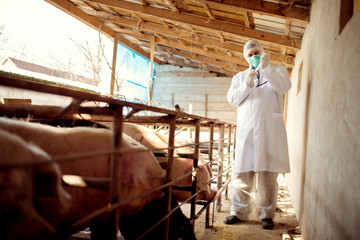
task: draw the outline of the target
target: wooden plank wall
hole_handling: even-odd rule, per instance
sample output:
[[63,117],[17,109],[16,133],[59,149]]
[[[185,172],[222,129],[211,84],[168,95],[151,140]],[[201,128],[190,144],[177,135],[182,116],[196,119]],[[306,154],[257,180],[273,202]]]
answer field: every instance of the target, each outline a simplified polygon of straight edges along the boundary
[[216,119],[232,123],[236,123],[236,107],[232,107],[226,100],[226,94],[231,83],[231,77],[219,77],[215,74],[201,70],[192,68],[178,67],[165,65],[155,67],[155,78],[153,86],[152,99],[153,101],[161,103],[169,107],[174,107],[177,103],[185,112]]

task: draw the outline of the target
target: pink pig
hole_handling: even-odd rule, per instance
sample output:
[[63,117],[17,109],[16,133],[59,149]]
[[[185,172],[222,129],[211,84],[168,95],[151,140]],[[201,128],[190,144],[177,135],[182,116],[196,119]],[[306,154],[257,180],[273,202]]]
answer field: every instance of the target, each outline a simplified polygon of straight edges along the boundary
[[[40,147],[52,157],[58,157],[65,156],[76,153],[87,153],[93,151],[111,150],[113,134],[111,130],[85,127],[64,128],[60,128],[34,123],[6,119],[0,117],[0,128],[18,135],[27,141],[34,143]],[[162,185],[165,179],[165,175],[159,164],[151,152],[145,150],[146,148],[125,134],[123,134],[122,141],[121,150],[132,152],[122,154],[122,164],[121,185],[120,200],[126,200],[133,197]],[[66,187],[72,198],[72,204],[69,213],[65,219],[65,222],[74,221],[80,219],[93,211],[102,207],[107,206],[109,198],[109,191],[97,189]],[[109,178],[110,174],[110,155],[101,155],[77,160],[58,162],[63,174],[79,175],[85,177]],[[121,206],[119,210],[120,216],[130,215],[140,211],[147,203],[162,196],[164,191],[157,191],[150,194],[127,203]],[[109,227],[108,220],[108,216],[104,215],[88,224],[91,228],[92,232],[92,238],[106,238],[107,227]],[[133,152],[139,149],[142,152]]]

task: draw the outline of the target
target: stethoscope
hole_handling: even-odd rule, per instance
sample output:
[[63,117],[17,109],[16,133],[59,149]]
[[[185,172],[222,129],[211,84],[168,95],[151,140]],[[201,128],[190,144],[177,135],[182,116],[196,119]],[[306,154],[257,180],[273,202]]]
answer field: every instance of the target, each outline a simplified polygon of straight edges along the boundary
[[269,81],[266,81],[262,83],[260,83],[260,71],[257,71],[256,76],[258,80],[258,83],[256,87],[259,87],[267,83]]

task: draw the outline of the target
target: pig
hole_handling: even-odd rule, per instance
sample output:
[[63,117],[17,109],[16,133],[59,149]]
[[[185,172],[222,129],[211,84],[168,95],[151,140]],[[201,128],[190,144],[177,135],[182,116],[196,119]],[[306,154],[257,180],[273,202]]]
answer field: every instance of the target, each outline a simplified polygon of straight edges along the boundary
[[[168,139],[163,135],[146,127],[137,124],[129,123],[123,123],[123,132],[127,134],[142,144],[150,149],[166,149],[161,152],[167,152],[166,148],[168,147]],[[193,154],[194,150],[190,147],[183,147],[179,148],[175,148],[174,152],[173,171],[173,180],[193,170],[193,160],[188,158],[180,157],[184,154]],[[204,187],[197,196],[197,200],[213,200],[217,192],[211,189],[210,185],[205,186],[211,179],[212,174],[211,169],[208,164],[207,166],[200,169],[197,174],[197,188],[198,190]],[[187,191],[175,190],[174,192],[175,196],[178,201],[183,201],[190,197],[191,193]],[[188,177],[176,183],[178,185],[191,185],[191,174]],[[199,153],[198,166],[201,167],[206,163],[203,158]],[[175,146],[182,146],[179,142],[175,141]]]
[[[49,239],[53,237],[60,227],[62,218],[66,216],[70,208],[71,200],[70,196],[63,188],[61,184],[61,175],[59,167],[51,160],[50,156],[38,147],[25,141],[18,136],[0,129],[0,214],[1,218],[0,223],[0,230],[1,238],[8,239]],[[14,164],[34,164],[42,162],[46,164],[12,167],[5,167]]]
[[[107,129],[81,127],[69,128],[60,128],[34,123],[0,118],[0,129],[4,129],[20,136],[25,140],[33,143],[39,146],[52,157],[60,157],[76,153],[85,153],[93,151],[110,150],[112,145],[112,139],[113,135],[112,131]],[[137,195],[148,191],[162,185],[165,179],[165,175],[159,164],[151,152],[145,151],[146,148],[125,134],[123,134],[122,141],[121,150],[128,151],[135,151],[140,150],[141,152],[122,153],[122,165],[121,184],[120,201],[128,199]],[[93,211],[102,207],[107,206],[109,199],[109,192],[104,190],[97,189],[65,187],[72,197],[72,204],[69,213],[64,221],[65,223],[69,223],[79,219],[87,215]],[[77,175],[85,177],[105,178],[109,178],[110,174],[110,155],[102,155],[75,160],[59,162],[60,169],[64,174]],[[147,203],[162,196],[164,191],[160,190],[127,203],[119,208],[119,216],[125,216],[130,215],[140,211]],[[108,215],[105,215],[90,222],[85,226],[90,226],[92,239],[102,239],[111,238],[114,236],[108,236],[109,232],[107,228],[112,228],[108,221]]]
[[[133,215],[121,217],[119,223],[120,231],[125,239],[138,239],[146,231],[160,220],[167,214],[166,211],[167,197],[166,196],[154,200],[148,204],[139,212]],[[187,240],[196,240],[195,234],[191,225],[188,218],[183,214],[179,207],[170,217],[170,224],[168,240],[173,240],[183,239]],[[143,240],[164,239],[165,229],[165,222],[162,222],[152,230],[141,238]],[[171,210],[179,206],[177,201],[174,195],[172,195],[171,202]]]

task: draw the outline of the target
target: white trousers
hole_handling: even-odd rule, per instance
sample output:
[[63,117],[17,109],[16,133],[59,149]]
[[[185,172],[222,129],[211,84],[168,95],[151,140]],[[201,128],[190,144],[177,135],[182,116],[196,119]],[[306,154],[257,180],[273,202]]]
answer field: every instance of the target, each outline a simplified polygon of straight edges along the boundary
[[249,220],[251,215],[254,210],[256,210],[257,216],[260,220],[266,218],[274,218],[275,216],[277,199],[278,191],[278,186],[277,179],[278,173],[270,172],[246,172],[242,173],[234,173],[230,189],[230,193],[232,204],[231,208],[230,215],[234,215],[243,220]]

